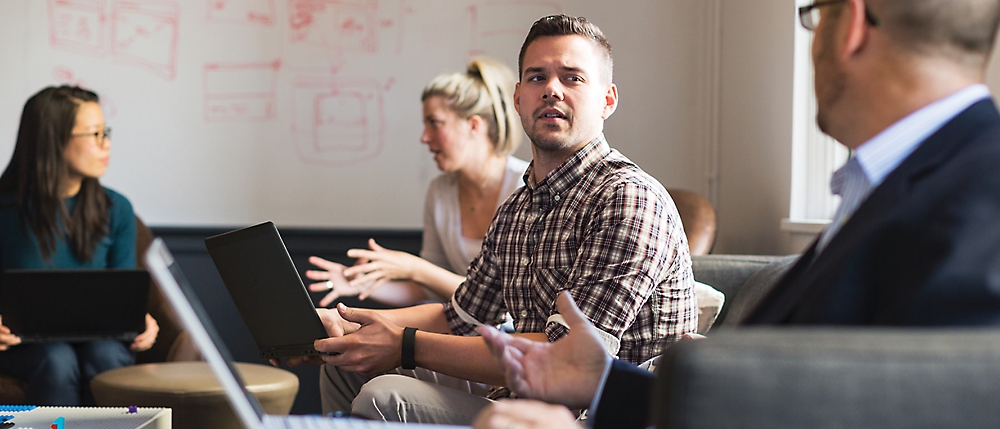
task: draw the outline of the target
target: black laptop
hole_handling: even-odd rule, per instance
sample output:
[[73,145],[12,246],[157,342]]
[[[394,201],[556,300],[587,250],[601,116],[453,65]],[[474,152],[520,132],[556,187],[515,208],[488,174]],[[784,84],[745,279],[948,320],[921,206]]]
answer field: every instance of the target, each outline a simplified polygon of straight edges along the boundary
[[80,342],[105,339],[130,342],[144,330],[150,284],[150,277],[147,271],[134,269],[96,269],[92,270],[5,270],[0,278],[0,313],[3,323],[25,343],[57,341]]
[[312,301],[274,224],[269,221],[263,223],[205,239],[208,250],[240,314],[263,358],[275,358],[320,354],[313,347],[314,340],[329,337],[316,311]]

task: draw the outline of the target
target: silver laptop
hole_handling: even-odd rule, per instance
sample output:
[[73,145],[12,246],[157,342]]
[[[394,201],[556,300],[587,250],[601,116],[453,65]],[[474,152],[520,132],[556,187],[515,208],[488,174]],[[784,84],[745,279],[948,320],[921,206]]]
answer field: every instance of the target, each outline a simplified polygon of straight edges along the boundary
[[[328,418],[317,416],[274,416],[265,414],[256,398],[247,391],[242,380],[232,364],[232,358],[186,279],[161,239],[156,239],[147,252],[145,261],[149,271],[175,310],[192,339],[199,348],[214,374],[223,388],[236,415],[246,429],[308,428],[325,429],[399,429],[411,426],[403,424],[345,418]],[[423,429],[457,429],[463,426],[433,425],[419,425]]]

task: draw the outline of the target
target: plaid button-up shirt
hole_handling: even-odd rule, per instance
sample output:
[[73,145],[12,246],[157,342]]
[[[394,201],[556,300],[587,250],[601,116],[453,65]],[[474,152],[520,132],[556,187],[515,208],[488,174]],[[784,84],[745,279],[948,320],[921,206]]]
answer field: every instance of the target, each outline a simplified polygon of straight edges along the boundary
[[555,306],[556,295],[566,289],[603,335],[610,354],[637,364],[659,354],[664,344],[696,331],[697,314],[690,257],[685,235],[673,201],[658,182],[617,151],[610,149],[602,134],[536,184],[529,180],[531,166],[525,176],[526,186],[514,192],[498,211],[483,243],[482,252],[470,265],[468,277],[444,308],[453,333],[468,336],[478,324],[499,324],[504,313],[510,311],[517,332],[545,332],[552,342],[569,332]]

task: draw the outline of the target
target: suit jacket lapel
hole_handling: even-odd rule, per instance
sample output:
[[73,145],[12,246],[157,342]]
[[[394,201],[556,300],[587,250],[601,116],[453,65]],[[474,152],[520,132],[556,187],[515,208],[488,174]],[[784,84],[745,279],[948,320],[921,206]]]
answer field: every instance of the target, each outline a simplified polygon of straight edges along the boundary
[[843,227],[817,256],[815,252],[815,242],[789,272],[761,302],[752,314],[745,320],[744,324],[781,324],[799,321],[822,321],[821,308],[806,308],[801,304],[811,297],[826,293],[837,284],[850,267],[854,253],[872,233],[880,228],[889,215],[909,194],[913,183],[941,165],[972,140],[969,136],[982,129],[982,125],[996,120],[997,112],[992,100],[987,99],[974,104],[947,123],[939,130],[927,139],[884,180],[859,207]]

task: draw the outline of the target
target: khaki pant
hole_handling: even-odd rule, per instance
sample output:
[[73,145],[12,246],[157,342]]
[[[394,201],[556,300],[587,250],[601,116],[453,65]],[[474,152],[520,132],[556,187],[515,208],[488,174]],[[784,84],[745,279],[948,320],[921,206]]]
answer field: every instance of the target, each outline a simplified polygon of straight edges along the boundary
[[339,412],[343,414],[377,420],[402,422],[469,425],[481,409],[493,402],[485,397],[489,391],[489,386],[445,375],[421,368],[414,370],[397,369],[381,376],[367,376],[342,370],[338,367],[327,364],[320,370],[320,383],[323,413]]

